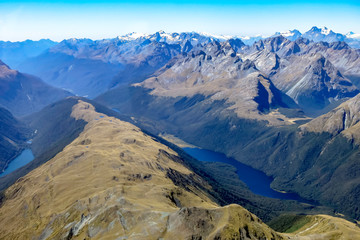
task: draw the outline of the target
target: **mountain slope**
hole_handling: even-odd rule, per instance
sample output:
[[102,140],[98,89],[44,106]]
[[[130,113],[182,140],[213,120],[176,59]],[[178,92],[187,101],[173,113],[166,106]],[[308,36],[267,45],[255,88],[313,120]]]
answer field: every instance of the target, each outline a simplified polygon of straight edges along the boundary
[[254,63],[248,60],[243,62],[237,55],[230,42],[219,43],[213,42],[206,45],[202,50],[192,51],[188,54],[184,54],[175,59],[167,66],[160,70],[156,76],[133,86],[143,87],[151,90],[150,94],[160,97],[186,97],[191,98],[199,94],[212,101],[224,101],[228,106],[224,108],[235,112],[238,116],[253,119],[267,120],[273,124],[279,124],[279,117],[287,118],[279,113],[277,117],[268,114],[272,109],[281,107],[286,108],[290,106],[295,106],[291,99],[277,89],[267,77],[255,67]]
[[[135,118],[142,127],[156,134],[168,133],[176,136],[191,144],[207,149],[223,153],[257,169],[261,170],[274,178],[272,186],[276,189],[297,193],[305,199],[311,199],[353,218],[359,219],[358,203],[359,199],[358,188],[358,146],[349,141],[343,135],[333,138],[329,132],[301,132],[298,128],[301,121],[310,121],[292,108],[281,107],[282,99],[272,88],[267,88],[263,81],[248,81],[241,77],[260,72],[253,62],[249,60],[242,61],[226,43],[209,45],[206,51],[192,51],[186,55],[177,57],[168,67],[161,70],[158,75],[132,87],[115,89],[95,99],[112,108],[116,108],[121,112]],[[347,89],[349,84],[338,85],[343,80],[348,84],[348,80],[340,76],[337,70],[321,56],[312,56],[315,58],[310,63],[313,72],[336,77],[337,84],[330,80],[330,90],[336,90],[337,86]],[[280,57],[268,51],[274,66]],[[258,85],[253,83],[263,83],[263,91],[259,91]],[[258,108],[260,102],[264,104],[267,108]],[[273,102],[269,96],[279,96]]]
[[138,128],[130,124],[94,111],[94,107],[88,103],[80,101],[73,107],[72,116],[87,122],[85,129],[73,142],[51,160],[22,178],[5,192],[5,198],[0,209],[0,232],[1,238],[27,238],[36,237],[41,239],[52,238],[82,239],[87,238],[100,239],[122,237],[130,239],[182,239],[209,238],[226,239],[232,237],[255,239],[262,238],[285,239],[264,224],[256,217],[238,205],[219,207],[203,191],[211,187],[182,164],[182,160],[175,152],[141,132]]
[[18,68],[23,72],[29,73],[39,77],[44,80],[47,84],[64,89],[78,95],[93,97],[102,92],[107,90],[112,80],[121,68],[122,67],[116,64],[108,64],[98,60],[80,59],[61,53],[56,53],[46,52],[36,57],[31,58],[24,62]]
[[360,117],[360,94],[342,104],[328,113],[321,116],[313,120],[306,124],[301,126],[302,131],[315,132],[327,132],[334,136],[341,134],[347,138],[351,141],[357,143],[355,144],[360,144],[360,123],[359,125]]
[[26,145],[26,141],[29,134],[29,132],[26,128],[24,124],[15,119],[10,112],[0,106],[0,173],[4,170],[10,161],[14,159],[20,152],[24,147]]
[[0,61],[0,104],[10,110],[15,116],[23,116],[38,111],[45,106],[49,104],[71,95],[69,92],[49,86],[36,77],[18,72],[18,71],[10,69],[6,64]]
[[276,87],[283,91],[289,96],[308,114],[312,116],[318,116],[330,108],[335,107],[347,98],[355,96],[359,91],[351,81],[343,73],[356,75],[360,73],[355,65],[349,63],[358,59],[352,57],[350,61],[350,55],[357,56],[357,51],[345,47],[347,43],[312,43],[303,39],[299,39],[293,42],[281,36],[271,38],[261,40],[253,45],[248,51],[245,51],[240,54],[243,59],[249,59],[253,61],[258,69],[267,74],[273,82]]
[[142,81],[180,52],[181,46],[178,44],[168,44],[164,42],[151,41],[148,39],[132,41],[126,41],[118,38],[110,40],[93,41],[89,39],[71,39],[63,41],[36,58],[29,59],[18,67],[21,71],[30,73],[40,77],[46,82],[52,85],[70,90],[74,93],[83,96],[88,96],[92,98],[119,84],[125,84]]
[[309,220],[309,222],[297,230],[288,235],[293,236],[293,235],[297,236],[293,239],[302,239],[306,240],[319,239],[335,239],[339,240],[356,239],[360,239],[359,231],[359,227],[354,223],[349,222],[341,218],[338,218],[325,215],[316,215],[312,216],[306,216]]
[[280,89],[285,91],[287,95],[294,99],[302,108],[310,112],[323,109],[333,102],[355,96],[359,91],[351,82],[350,80],[346,78],[335,68],[331,62],[326,59],[320,54],[306,57],[295,57],[289,60],[295,63],[281,70],[277,75],[273,77],[275,83]]

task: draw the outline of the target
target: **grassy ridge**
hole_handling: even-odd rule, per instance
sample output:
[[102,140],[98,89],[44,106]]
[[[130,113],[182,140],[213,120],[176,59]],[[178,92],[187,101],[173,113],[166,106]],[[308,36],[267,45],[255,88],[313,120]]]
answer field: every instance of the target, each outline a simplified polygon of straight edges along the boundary
[[34,133],[37,129],[37,133],[33,135],[33,140],[31,147],[35,157],[35,159],[26,165],[7,175],[1,178],[0,179],[0,191],[5,189],[14,183],[15,181],[54,157],[58,153],[60,152],[77,137],[83,130],[86,124],[86,122],[82,120],[76,120],[70,116],[72,111],[72,107],[77,104],[79,99],[90,102],[96,109],[96,111],[103,113],[109,116],[114,116],[126,121],[131,121],[131,118],[123,117],[119,114],[107,108],[87,99],[78,97],[70,97],[48,106],[39,112],[31,115],[23,119],[33,131]]

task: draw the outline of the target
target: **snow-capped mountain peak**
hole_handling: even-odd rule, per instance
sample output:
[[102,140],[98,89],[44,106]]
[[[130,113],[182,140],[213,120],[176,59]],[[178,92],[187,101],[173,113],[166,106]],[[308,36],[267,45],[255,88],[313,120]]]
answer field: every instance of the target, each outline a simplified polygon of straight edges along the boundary
[[328,27],[324,27],[319,30],[321,30],[321,34],[328,35],[333,31],[327,28]]
[[347,38],[354,39],[360,39],[360,34],[355,33],[351,31],[352,32],[347,33],[346,36]]
[[285,37],[291,37],[295,35],[301,35],[301,33],[296,29],[292,30],[290,30],[283,32],[282,32],[279,34]]
[[292,30],[290,30],[282,32],[276,32],[272,37],[278,36],[282,36],[292,41],[296,40],[298,38],[302,35],[301,32],[296,29]]
[[204,36],[216,39],[225,41],[230,39],[235,37],[232,36],[226,35],[217,35],[204,32],[199,33]]
[[134,40],[140,38],[144,38],[149,36],[149,34],[140,33],[134,32],[121,36],[116,37],[120,40],[124,40],[129,41]]

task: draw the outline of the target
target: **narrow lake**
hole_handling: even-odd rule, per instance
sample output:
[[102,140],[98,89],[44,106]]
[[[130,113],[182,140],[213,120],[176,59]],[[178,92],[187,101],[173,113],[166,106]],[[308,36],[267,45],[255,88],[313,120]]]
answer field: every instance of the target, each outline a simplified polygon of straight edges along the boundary
[[34,159],[33,153],[32,153],[31,149],[25,149],[19,156],[12,161],[10,163],[3,173],[0,174],[0,177],[4,176],[8,174],[25,165],[30,162]]
[[268,176],[263,172],[255,169],[247,165],[241,163],[232,158],[228,158],[224,154],[204,149],[196,148],[183,148],[184,151],[193,157],[200,161],[209,162],[220,162],[232,165],[238,170],[236,172],[239,177],[239,179],[245,183],[253,193],[267,197],[280,199],[287,200],[295,200],[306,203],[311,203],[311,202],[301,198],[300,196],[294,193],[284,193],[273,190],[270,185],[273,180],[272,178]]

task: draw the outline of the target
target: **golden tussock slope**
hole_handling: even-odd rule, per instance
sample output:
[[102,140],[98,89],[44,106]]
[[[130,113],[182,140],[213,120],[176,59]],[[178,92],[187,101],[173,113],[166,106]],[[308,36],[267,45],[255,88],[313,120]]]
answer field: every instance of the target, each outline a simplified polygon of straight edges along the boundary
[[311,218],[309,222],[295,232],[290,235],[294,240],[300,239],[303,240],[324,240],[322,239],[331,240],[360,240],[360,228],[353,223],[341,218],[324,215],[316,215],[314,216],[307,216]]

